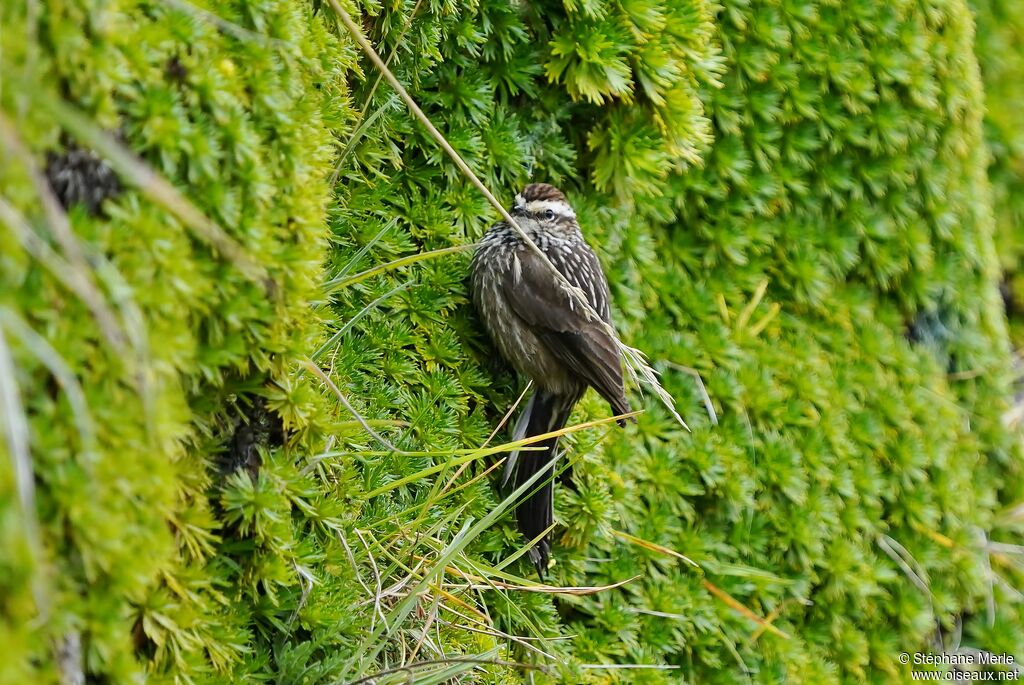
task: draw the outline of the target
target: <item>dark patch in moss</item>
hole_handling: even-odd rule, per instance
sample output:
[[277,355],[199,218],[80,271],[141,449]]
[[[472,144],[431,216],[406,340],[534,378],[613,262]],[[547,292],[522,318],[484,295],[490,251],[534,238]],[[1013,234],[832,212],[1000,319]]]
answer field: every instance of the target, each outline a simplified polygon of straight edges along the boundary
[[284,444],[284,431],[281,419],[278,414],[267,409],[264,398],[256,397],[251,400],[242,410],[237,420],[235,430],[227,451],[222,458],[222,470],[226,473],[232,473],[240,469],[244,469],[255,478],[262,463],[260,448],[278,447]]
[[1014,290],[1008,274],[1004,274],[1002,279],[999,284],[999,292],[1004,305],[1004,309],[1007,317],[1016,318],[1021,316],[1020,303]]
[[132,628],[131,635],[132,642],[135,654],[146,659],[152,659],[156,652],[156,645],[145,632],[142,614],[140,612],[135,621]]
[[170,57],[165,68],[165,74],[168,80],[177,83],[184,83],[189,74],[188,70],[180,60],[177,55]]
[[928,349],[940,362],[945,368],[947,373],[955,373],[960,369],[955,357],[950,349],[955,340],[953,321],[955,314],[950,308],[940,305],[937,309],[921,310],[907,326],[905,332],[906,339],[913,344]]
[[99,215],[102,204],[106,199],[116,196],[122,191],[122,186],[114,170],[101,158],[92,151],[69,142],[62,153],[52,151],[48,152],[45,173],[49,183],[60,203],[66,211],[76,204],[84,205],[92,216]]
[[917,314],[907,326],[905,333],[907,340],[914,344],[945,348],[952,337],[952,332],[948,326],[943,310],[923,310]]

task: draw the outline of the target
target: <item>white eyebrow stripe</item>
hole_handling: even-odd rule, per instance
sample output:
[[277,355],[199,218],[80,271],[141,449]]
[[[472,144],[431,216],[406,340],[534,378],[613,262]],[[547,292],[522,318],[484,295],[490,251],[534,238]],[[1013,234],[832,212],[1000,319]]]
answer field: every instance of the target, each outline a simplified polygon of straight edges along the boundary
[[526,203],[525,199],[521,193],[517,193],[515,197],[514,204],[517,206],[525,206]]
[[576,214],[568,204],[559,200],[535,200],[526,205],[527,212],[537,215],[541,215],[547,210],[552,210],[555,214],[565,218],[576,219]]

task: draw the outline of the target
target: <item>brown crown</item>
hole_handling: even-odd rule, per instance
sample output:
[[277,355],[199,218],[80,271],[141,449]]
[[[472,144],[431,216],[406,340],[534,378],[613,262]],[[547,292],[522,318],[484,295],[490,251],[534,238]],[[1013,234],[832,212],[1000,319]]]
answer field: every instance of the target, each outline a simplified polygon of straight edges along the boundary
[[566,202],[566,199],[562,192],[550,184],[542,183],[534,183],[526,186],[523,190],[521,194],[526,202],[549,200]]

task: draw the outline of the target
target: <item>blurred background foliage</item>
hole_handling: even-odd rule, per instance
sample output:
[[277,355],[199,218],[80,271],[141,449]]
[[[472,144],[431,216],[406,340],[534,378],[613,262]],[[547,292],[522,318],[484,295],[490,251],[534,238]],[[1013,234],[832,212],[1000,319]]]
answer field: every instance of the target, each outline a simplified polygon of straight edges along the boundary
[[1024,93],[1019,84],[1024,82],[1024,16],[1019,5],[1011,1],[992,0],[988,2],[976,2],[972,5],[976,19],[976,51],[983,77],[986,103],[985,134],[990,153],[989,174],[993,188],[996,225],[996,243],[1001,267],[1004,272],[1003,292],[1013,340],[1016,347],[1024,346],[1024,276],[1021,270],[1024,237]]
[[[1014,0],[974,3],[953,0],[876,2],[651,0],[535,2],[402,0],[344,5],[433,122],[503,202],[530,179],[557,183],[567,192],[611,279],[617,325],[625,340],[647,352],[694,432],[686,433],[649,397],[636,427],[590,427],[567,438],[579,488],[559,488],[552,589],[537,587],[491,470],[505,432],[494,433],[522,388],[482,335],[465,292],[469,250],[496,215],[414,120],[339,23],[331,1],[23,0],[0,6],[0,529],[1,682],[336,683],[372,682],[763,683],[896,682],[909,677],[899,652],[972,648],[1024,656],[1021,602],[1021,452],[1006,299],[1013,331],[1020,326],[1022,28]],[[606,417],[607,406],[589,395],[576,412],[578,422]],[[595,593],[568,589],[621,584]]]

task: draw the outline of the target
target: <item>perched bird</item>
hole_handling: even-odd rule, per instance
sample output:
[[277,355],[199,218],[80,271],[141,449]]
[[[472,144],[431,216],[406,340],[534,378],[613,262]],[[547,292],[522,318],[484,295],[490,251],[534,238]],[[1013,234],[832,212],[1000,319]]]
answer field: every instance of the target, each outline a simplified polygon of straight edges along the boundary
[[[520,373],[532,379],[536,388],[513,432],[514,441],[562,429],[588,386],[596,388],[617,416],[631,411],[625,395],[620,350],[610,325],[609,288],[598,259],[584,239],[575,214],[562,192],[549,184],[537,183],[526,186],[516,197],[510,215],[603,321],[597,321],[568,291],[553,272],[507,222],[498,222],[486,232],[473,258],[471,284],[473,299],[485,326],[502,356]],[[515,512],[519,529],[528,540],[539,536],[552,525],[554,460],[558,437],[534,443],[545,450],[511,454],[507,462],[503,484],[511,478],[516,488],[544,469],[531,494],[517,504]],[[542,577],[548,565],[550,545],[545,534],[528,553]]]

